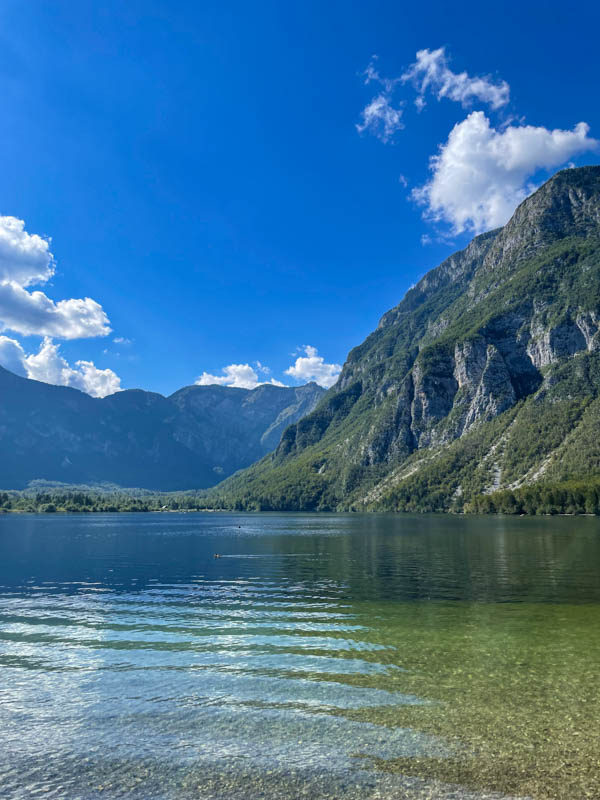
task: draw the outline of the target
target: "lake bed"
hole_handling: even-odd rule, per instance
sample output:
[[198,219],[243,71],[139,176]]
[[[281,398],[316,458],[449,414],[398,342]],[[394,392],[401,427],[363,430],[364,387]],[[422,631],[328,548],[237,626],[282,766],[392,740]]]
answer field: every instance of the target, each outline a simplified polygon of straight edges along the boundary
[[0,780],[3,798],[103,798],[387,798],[600,797],[600,521],[594,518],[528,518],[329,514],[109,514],[105,515],[5,515],[0,520]]

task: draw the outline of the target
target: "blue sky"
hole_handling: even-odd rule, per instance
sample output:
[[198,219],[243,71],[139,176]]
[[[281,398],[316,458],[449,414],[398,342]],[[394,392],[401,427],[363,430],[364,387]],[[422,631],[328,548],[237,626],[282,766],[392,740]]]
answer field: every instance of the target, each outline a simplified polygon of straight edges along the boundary
[[0,94],[3,106],[0,153],[0,362],[34,378],[77,386],[95,394],[134,386],[169,393],[200,378],[247,385],[266,379],[293,385],[313,377],[328,385],[350,349],[361,342],[414,281],[481,230],[500,224],[519,199],[562,165],[600,163],[597,35],[600,25],[598,3],[504,3],[501,8],[482,3],[302,2],[156,2],[4,0],[0,7]]

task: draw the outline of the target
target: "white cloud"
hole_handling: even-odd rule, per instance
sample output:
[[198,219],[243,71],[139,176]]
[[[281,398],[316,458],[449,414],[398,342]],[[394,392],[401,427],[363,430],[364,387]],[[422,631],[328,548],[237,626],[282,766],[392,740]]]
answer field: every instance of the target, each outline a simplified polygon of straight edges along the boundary
[[402,103],[395,107],[392,103],[392,95],[395,86],[399,79],[391,79],[383,78],[376,69],[373,60],[364,72],[365,84],[375,82],[383,85],[383,91],[373,98],[361,112],[362,122],[356,125],[359,134],[367,131],[375,135],[383,142],[388,142],[397,131],[405,128],[402,120],[403,110]]
[[99,369],[93,362],[84,360],[79,360],[75,363],[78,370],[69,369],[69,385],[80,389],[94,397],[104,397],[115,393],[121,391],[121,379],[114,371],[108,368],[104,369]]
[[510,97],[510,86],[504,81],[494,82],[488,77],[470,77],[467,72],[455,73],[449,67],[444,47],[432,51],[428,49],[419,50],[416,55],[416,60],[401,77],[402,82],[412,82],[419,93],[415,102],[420,111],[425,105],[425,95],[428,90],[432,91],[438,99],[447,98],[466,106],[476,100],[489,104],[493,110],[508,104]]
[[90,298],[54,301],[41,291],[28,291],[26,287],[47,282],[54,273],[54,260],[49,248],[49,241],[37,235],[26,233],[24,221],[10,216],[0,216],[0,330],[9,330],[26,335],[48,336],[69,339],[104,336],[110,333],[109,320],[101,306]]
[[379,83],[383,86],[386,93],[390,94],[394,89],[397,83],[398,83],[402,80],[398,78],[392,79],[382,77],[376,67],[375,63],[378,59],[378,55],[374,55],[366,70],[363,73],[365,79],[364,82],[367,85],[373,82]]
[[476,233],[505,224],[518,204],[536,188],[531,179],[538,170],[555,168],[564,164],[572,157],[597,148],[600,142],[588,136],[589,126],[582,121],[571,130],[550,129],[525,125],[511,125],[499,130],[493,127],[483,112],[475,111],[453,128],[446,143],[440,146],[439,153],[431,158],[432,179],[423,186],[413,191],[413,198],[426,207],[426,216],[434,221],[450,223],[454,233],[469,231]]
[[134,341],[130,339],[125,337],[116,337],[112,339],[115,344],[120,344],[126,346],[130,346],[133,342]]
[[414,85],[418,93],[415,103],[418,109],[422,110],[426,104],[425,95],[430,90],[438,99],[447,98],[466,106],[476,100],[489,104],[493,110],[508,104],[510,97],[510,88],[506,81],[494,82],[490,77],[471,77],[467,72],[455,73],[449,68],[445,48],[435,50],[424,49],[417,52],[415,62],[398,78],[384,78],[375,66],[376,55],[363,74],[365,84],[376,83],[381,85],[382,89],[361,112],[362,121],[355,126],[360,133],[367,131],[375,135],[383,142],[389,142],[395,133],[405,127],[403,120],[404,102],[393,102],[393,95],[398,85],[409,82]]
[[53,343],[49,338],[45,338],[41,345],[38,353],[27,356],[25,360],[25,364],[29,378],[57,385],[70,386],[81,390],[95,397],[102,397],[120,391],[120,378],[110,369],[99,369],[90,361],[78,360],[75,364],[75,368],[69,365],[67,361],[59,354],[59,346]]
[[271,374],[271,369],[257,360],[255,363],[257,370],[261,373],[265,375],[267,375]]
[[367,131],[372,133],[385,143],[389,141],[395,132],[404,128],[402,120],[403,108],[394,108],[391,103],[391,99],[389,95],[385,93],[380,93],[361,111],[362,122],[356,125],[357,130],[361,133]]
[[0,282],[10,281],[22,286],[33,284],[45,283],[54,273],[54,261],[49,249],[49,241],[35,234],[28,234],[24,229],[25,225],[24,221],[14,217],[0,215]]
[[[196,385],[220,385],[236,388],[253,389],[266,383],[277,386],[285,386],[274,379],[267,381],[260,381],[256,370],[249,364],[232,364],[223,368],[223,375],[219,376],[213,375],[205,372],[195,381]],[[264,374],[267,369],[261,364],[259,368]]]
[[306,344],[303,348],[305,356],[299,356],[296,360],[294,364],[285,370],[285,374],[304,382],[313,381],[326,388],[330,387],[335,383],[342,368],[340,364],[327,364],[322,356],[319,356],[316,348]]
[[73,368],[59,352],[59,346],[46,337],[41,344],[38,353],[27,355],[19,341],[0,335],[0,364],[15,373],[31,379],[51,384],[67,386],[79,389],[95,397],[103,397],[121,390],[119,376],[110,369],[99,369],[90,361],[78,360]]
[[70,339],[104,336],[110,333],[109,320],[101,306],[91,298],[62,300],[56,303],[39,290],[31,292],[12,282],[0,282],[0,330],[10,330],[23,335],[36,335]]
[[27,371],[25,365],[26,354],[21,344],[17,341],[11,338],[4,336],[0,336],[0,366],[14,373],[23,377],[27,377]]
[[[267,381],[259,379],[259,373],[266,376],[271,374],[271,370],[259,361],[255,361],[255,368],[249,364],[232,364],[223,368],[221,376],[205,372],[195,381],[196,385],[219,385],[237,388],[253,389],[266,383],[282,387],[286,385],[272,378]],[[294,364],[285,370],[285,374],[301,382],[314,381],[327,388],[334,384],[341,369],[339,364],[325,364],[323,357],[319,356],[316,348],[307,345],[302,348],[304,355],[300,356],[296,353],[291,355],[297,356]]]

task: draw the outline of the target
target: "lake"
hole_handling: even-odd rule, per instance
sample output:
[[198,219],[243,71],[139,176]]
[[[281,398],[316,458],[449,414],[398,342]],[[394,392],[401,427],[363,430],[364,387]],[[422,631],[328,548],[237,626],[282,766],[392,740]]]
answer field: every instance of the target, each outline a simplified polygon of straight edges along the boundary
[[1,798],[187,798],[233,800],[407,798],[599,798],[600,789],[600,521],[594,518],[525,518],[332,514],[167,514],[7,515],[0,516],[0,789]]

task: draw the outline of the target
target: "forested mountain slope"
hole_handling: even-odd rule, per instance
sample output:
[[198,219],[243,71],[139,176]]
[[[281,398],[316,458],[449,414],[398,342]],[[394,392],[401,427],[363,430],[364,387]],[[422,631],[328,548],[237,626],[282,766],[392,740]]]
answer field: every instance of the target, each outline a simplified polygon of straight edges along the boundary
[[505,227],[482,235],[427,274],[397,306],[383,316],[377,329],[349,355],[339,379],[313,412],[286,430],[275,453],[220,485],[212,496],[215,503],[235,508],[440,510],[463,507],[470,498],[496,489],[543,481],[562,481],[600,473],[600,166],[561,171],[519,206]]

